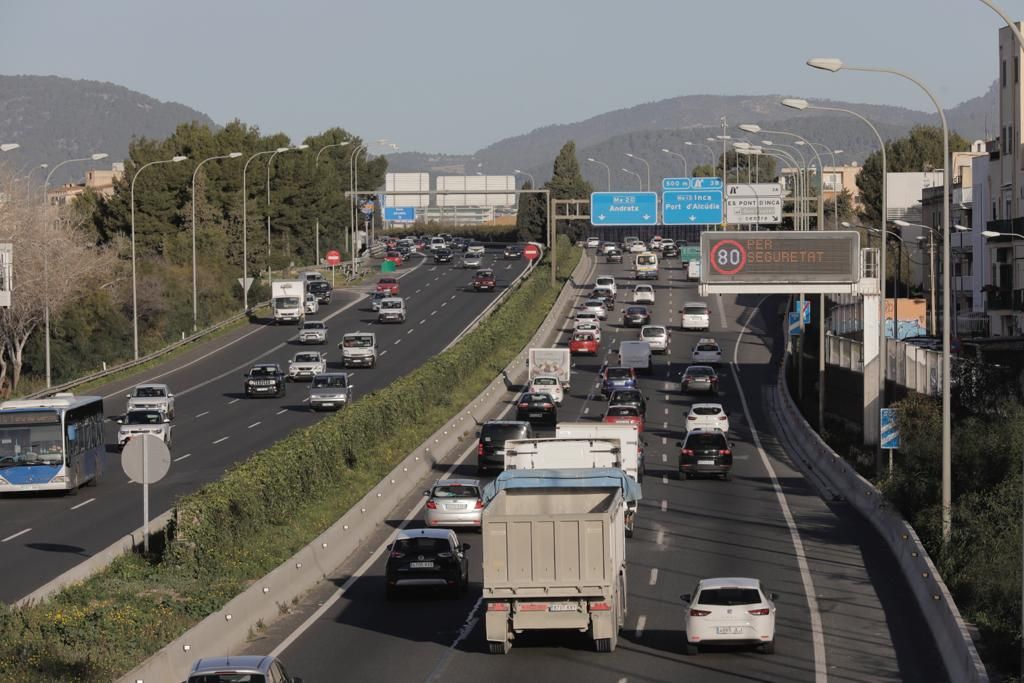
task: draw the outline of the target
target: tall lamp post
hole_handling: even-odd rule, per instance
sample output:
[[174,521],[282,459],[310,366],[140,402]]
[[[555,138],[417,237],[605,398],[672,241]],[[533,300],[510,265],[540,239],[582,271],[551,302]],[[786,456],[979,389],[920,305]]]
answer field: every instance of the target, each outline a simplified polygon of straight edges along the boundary
[[47,169],[50,165],[43,163],[33,167],[29,172],[26,178],[26,200],[31,200],[31,177],[35,170],[42,169]]
[[610,193],[612,187],[611,182],[611,173],[609,165],[592,157],[588,157],[587,161],[597,164],[604,167],[607,173],[607,189]]
[[689,141],[684,141],[683,145],[689,146],[693,146],[698,145],[703,147],[708,150],[710,157],[710,165],[713,169],[714,163],[714,152],[712,148],[708,145],[700,142],[696,143]]
[[527,172],[522,171],[518,169],[514,169],[513,172],[515,174],[527,176],[529,178],[532,188],[536,189],[535,179],[533,175]]
[[[912,223],[897,219],[892,222],[901,229],[911,227],[923,229],[928,231],[929,249],[929,260],[931,300],[931,321],[929,333],[934,335],[936,331],[936,296],[934,252],[934,239],[939,233],[937,229],[931,226],[917,223]],[[955,223],[952,227],[956,232],[969,232],[971,228]],[[947,287],[951,283],[952,272],[947,272],[943,278],[943,288]],[[949,314],[944,308],[944,316]],[[917,239],[924,239],[923,235]],[[946,270],[949,270],[948,263]]]
[[[350,144],[351,140],[329,144],[322,146],[318,151],[315,157],[314,170],[314,175],[316,172],[320,156],[327,149],[343,147]],[[319,212],[318,210],[315,225],[315,263],[319,264],[320,260],[319,235],[320,228],[319,221]]]
[[358,192],[358,163],[357,158],[360,153],[368,150],[368,144],[362,144],[353,151],[350,157],[350,177],[351,189],[354,194],[352,195],[351,234],[351,247],[352,267],[353,275],[355,274],[356,266],[357,249],[358,219],[360,199]]
[[[270,210],[271,202],[270,181],[271,175],[272,163],[277,154],[283,153],[281,149],[279,149],[270,154],[267,164],[266,190],[267,196],[267,248],[268,246],[267,260],[268,282],[272,283],[271,248],[272,250],[271,235],[271,214]],[[284,148],[284,152],[291,151],[299,151],[308,149],[309,144],[301,144],[301,145]]]
[[158,164],[177,163],[187,160],[187,156],[177,155],[169,159],[157,160],[149,162],[140,167],[133,176],[130,188],[131,238],[132,274],[132,297],[133,319],[133,341],[134,359],[138,361],[139,353],[138,319],[137,302],[136,244],[135,239],[135,214],[134,189],[137,178],[145,168]]
[[638,172],[627,169],[623,167],[621,170],[625,173],[632,175],[636,177],[639,183],[640,191],[643,191],[644,187],[642,176]]
[[66,164],[77,162],[97,161],[108,157],[108,153],[94,153],[88,157],[65,160],[55,165],[49,172],[44,183],[43,196],[44,204],[47,204],[47,193],[49,181],[58,168]]
[[247,212],[246,208],[247,200],[247,191],[246,176],[249,163],[261,155],[273,154],[288,151],[289,148],[283,146],[273,150],[268,150],[255,153],[249,157],[243,167],[242,189],[243,199],[243,283],[243,308],[245,312],[249,310],[247,297],[248,289],[247,262]]
[[688,176],[687,163],[686,159],[683,154],[676,152],[670,150],[664,147],[661,151],[671,156],[676,157],[681,161],[683,169],[683,175],[684,177]]
[[[651,168],[649,163],[644,159],[637,156],[632,153],[626,153],[625,156],[634,159],[638,160],[645,164],[647,173],[647,186],[646,188],[649,192],[650,188],[650,178]],[[644,188],[641,182],[641,190],[645,189]]]
[[196,184],[198,172],[202,165],[209,161],[225,159],[234,159],[242,156],[242,152],[232,152],[226,155],[215,156],[204,159],[197,164],[194,170],[192,180],[192,273],[193,295],[193,332],[197,331],[197,314],[198,310],[197,301],[197,270],[196,247],[196,233],[197,229],[196,220]]
[[[949,287],[943,287],[943,310],[947,312],[943,317],[942,382],[942,533],[944,542],[949,542],[951,532],[951,355],[950,297]],[[813,58],[806,62],[811,67],[833,72],[844,70],[884,73],[901,77],[917,85],[931,100],[939,115],[943,131],[943,205],[942,209],[943,263],[950,263],[949,185],[950,178],[949,132],[944,110],[932,92],[919,80],[907,73],[891,68],[850,66],[835,58]]]

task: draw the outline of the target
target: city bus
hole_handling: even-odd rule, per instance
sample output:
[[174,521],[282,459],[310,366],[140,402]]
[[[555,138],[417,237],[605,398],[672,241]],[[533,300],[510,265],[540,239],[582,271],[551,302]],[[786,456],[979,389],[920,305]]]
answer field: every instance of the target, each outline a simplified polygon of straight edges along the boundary
[[103,431],[104,415],[102,398],[97,396],[77,396],[61,392],[52,398],[0,401],[0,493],[44,491],[73,491],[87,483],[96,483],[101,473],[105,448]]

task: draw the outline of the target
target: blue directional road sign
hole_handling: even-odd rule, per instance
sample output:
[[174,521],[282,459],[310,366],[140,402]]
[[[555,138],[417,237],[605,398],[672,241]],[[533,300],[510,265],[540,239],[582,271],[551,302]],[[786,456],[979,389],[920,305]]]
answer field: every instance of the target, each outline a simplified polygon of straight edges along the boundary
[[801,331],[800,319],[796,312],[792,311],[788,313],[788,331],[791,336],[799,335]]
[[[809,325],[811,322],[811,302],[805,299],[803,303],[803,321],[805,325]],[[799,311],[800,305],[799,299],[793,301],[793,313],[795,314]]]
[[414,222],[416,219],[416,207],[385,207],[384,212],[384,220],[398,222]]
[[[662,202],[663,214],[663,225],[708,225],[721,223],[723,216],[723,189],[708,189],[706,190],[666,190],[663,194]],[[692,180],[705,180],[702,178],[696,178]]]
[[591,194],[590,207],[591,223],[596,226],[609,225],[656,225],[658,221],[657,192],[596,192]]
[[680,178],[663,178],[663,190],[667,191],[676,190],[723,190],[723,183],[722,179],[715,177],[682,177]]
[[900,449],[900,436],[897,423],[896,424],[897,410],[890,408],[882,408],[880,411],[880,434],[881,448],[886,449]]

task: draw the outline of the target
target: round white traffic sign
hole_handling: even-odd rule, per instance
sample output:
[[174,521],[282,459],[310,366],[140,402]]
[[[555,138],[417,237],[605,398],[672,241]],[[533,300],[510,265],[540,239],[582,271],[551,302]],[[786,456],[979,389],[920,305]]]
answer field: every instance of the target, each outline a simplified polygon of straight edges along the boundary
[[[126,475],[135,483],[150,484],[160,481],[167,473],[171,462],[169,449],[161,438],[150,434],[144,434],[130,438],[122,451],[121,460],[122,467]],[[148,459],[148,464],[144,468],[144,459]]]

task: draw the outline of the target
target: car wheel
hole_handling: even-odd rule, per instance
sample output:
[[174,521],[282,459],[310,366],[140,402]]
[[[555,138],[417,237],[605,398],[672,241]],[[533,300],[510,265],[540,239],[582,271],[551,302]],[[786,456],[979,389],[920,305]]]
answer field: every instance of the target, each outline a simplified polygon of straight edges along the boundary
[[762,650],[763,654],[769,655],[775,653],[775,646],[774,639],[771,640],[762,644]]
[[684,645],[684,651],[685,655],[690,656],[696,656],[699,651],[697,644],[692,644],[687,641]]

